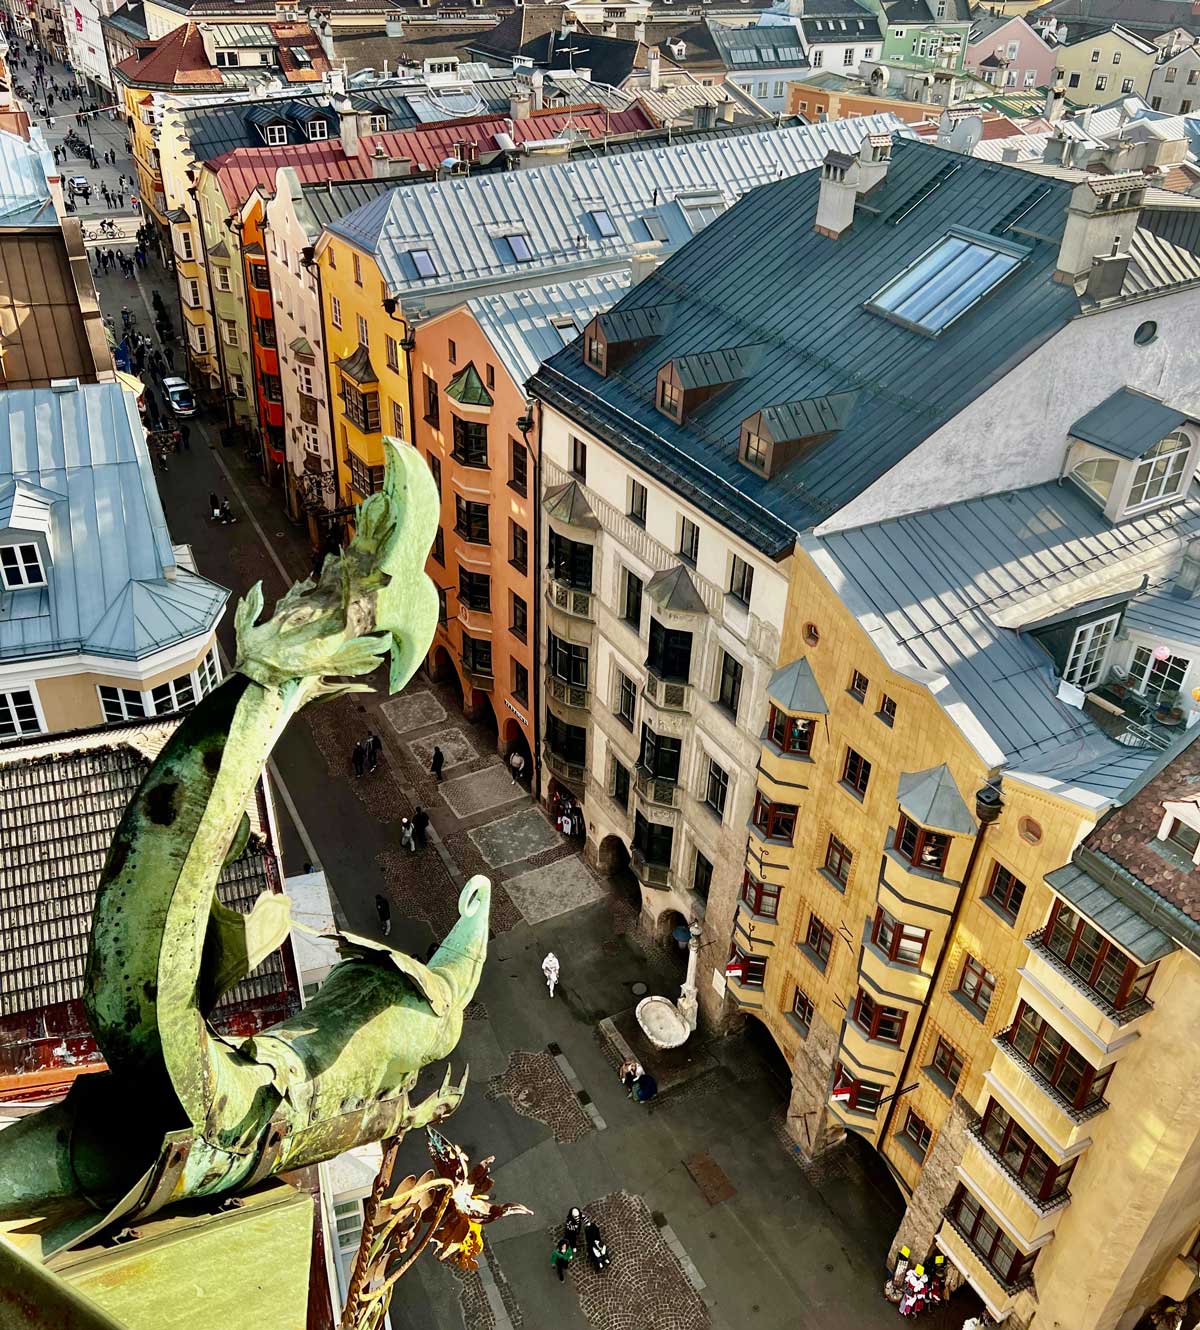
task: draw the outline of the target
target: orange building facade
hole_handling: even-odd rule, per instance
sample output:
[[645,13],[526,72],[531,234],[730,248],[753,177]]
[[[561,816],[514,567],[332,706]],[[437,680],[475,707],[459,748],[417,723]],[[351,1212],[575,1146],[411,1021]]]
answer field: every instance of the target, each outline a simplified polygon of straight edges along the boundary
[[427,569],[440,592],[440,620],[430,655],[430,670],[437,679],[453,674],[461,687],[466,715],[479,720],[494,714],[500,752],[522,751],[528,766],[537,750],[534,654],[536,650],[536,459],[523,388],[515,382],[468,307],[458,307],[418,327],[412,361],[414,404],[413,441],[429,463],[441,495],[441,521]]
[[241,248],[245,266],[244,278],[247,303],[247,318],[254,382],[253,389],[261,432],[264,458],[268,476],[285,463],[283,397],[270,278],[264,241],[262,198],[256,193],[241,213]]

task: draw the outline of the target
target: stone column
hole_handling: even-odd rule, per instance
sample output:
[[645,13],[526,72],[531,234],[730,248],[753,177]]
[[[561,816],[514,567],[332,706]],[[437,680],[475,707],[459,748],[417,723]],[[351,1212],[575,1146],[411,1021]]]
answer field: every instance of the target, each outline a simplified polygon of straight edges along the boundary
[[792,1068],[792,1090],[787,1109],[785,1128],[798,1147],[802,1157],[810,1162],[841,1143],[845,1136],[845,1129],[828,1108],[828,1091],[838,1045],[838,1034],[822,1020],[818,1013],[814,1015],[808,1036],[799,1044]]
[[949,1114],[926,1159],[919,1179],[888,1255],[888,1266],[894,1266],[901,1247],[906,1245],[910,1250],[914,1263],[924,1263],[933,1246],[933,1238],[943,1222],[943,1210],[949,1202],[957,1183],[957,1167],[964,1155],[967,1143],[967,1129],[976,1116],[960,1096],[956,1096]]

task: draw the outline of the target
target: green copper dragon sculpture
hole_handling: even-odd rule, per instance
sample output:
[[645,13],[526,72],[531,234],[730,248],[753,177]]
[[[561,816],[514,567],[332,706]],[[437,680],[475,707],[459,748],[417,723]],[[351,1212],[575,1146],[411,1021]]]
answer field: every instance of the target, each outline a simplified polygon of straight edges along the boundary
[[218,903],[214,886],[223,865],[242,851],[250,828],[244,814],[263,768],[288,722],[306,703],[368,688],[361,680],[388,658],[390,690],[404,686],[429,647],[438,615],[437,591],[422,570],[436,528],[438,498],[428,467],[412,448],[388,443],[384,487],[360,506],[354,540],[343,552],[326,558],[318,578],[295,585],[261,624],[262,586],[253,587],[236,611],[237,659],[232,674],[181,722],[135,794],[115,834],[98,887],[85,980],[84,1004],[109,1070],[77,1078],[65,1100],[0,1131],[0,1227],[38,1235],[44,1259],[110,1226],[125,1227],[171,1203],[243,1190],[274,1174],[329,1159],[347,1149],[437,1121],[455,1108],[466,1085],[449,1079],[418,1104],[409,1102],[421,1069],[453,1051],[485,958],[490,899],[487,879],[471,879],[459,898],[460,919],[426,965],[370,939],[338,935],[343,959],[300,1013],[239,1044],[220,1037],[207,1021],[215,1002],[284,940],[290,923],[287,898],[266,893],[247,916]]

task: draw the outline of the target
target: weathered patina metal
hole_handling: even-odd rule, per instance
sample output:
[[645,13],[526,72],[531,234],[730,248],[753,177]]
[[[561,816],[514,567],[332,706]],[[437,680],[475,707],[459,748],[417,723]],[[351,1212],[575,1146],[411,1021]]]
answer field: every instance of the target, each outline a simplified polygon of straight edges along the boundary
[[412,448],[388,445],[384,488],[360,507],[355,538],[343,553],[326,558],[319,577],[294,586],[261,624],[262,587],[254,587],[237,609],[238,658],[231,676],[183,720],[135,795],[114,837],[98,889],[85,984],[85,1007],[110,1071],[78,1079],[63,1102],[0,1132],[0,1220],[38,1232],[47,1256],[119,1220],[127,1224],[174,1201],[242,1190],[279,1171],[320,1162],[361,1143],[388,1138],[441,1119],[457,1105],[465,1086],[446,1077],[438,1091],[415,1105],[409,1099],[421,1067],[447,1056],[459,1041],[463,1010],[476,989],[486,951],[491,886],[484,877],[470,880],[460,896],[458,922],[426,965],[363,937],[341,936],[342,960],[301,1013],[238,1045],[215,1035],[206,1018],[217,999],[285,939],[290,921],[281,897],[264,897],[247,917],[218,905],[213,894],[219,869],[244,836],[243,814],[262,769],[289,720],[309,701],[368,688],[359,680],[389,658],[389,688],[401,688],[429,648],[438,614],[437,592],[422,570],[436,528],[438,498],[427,466]]

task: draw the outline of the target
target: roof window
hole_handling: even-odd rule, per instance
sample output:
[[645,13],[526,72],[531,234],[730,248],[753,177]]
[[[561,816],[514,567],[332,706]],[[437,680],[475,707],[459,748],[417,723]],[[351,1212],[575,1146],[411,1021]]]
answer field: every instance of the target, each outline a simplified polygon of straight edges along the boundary
[[610,213],[605,209],[597,209],[590,212],[591,219],[601,238],[615,238],[618,234],[618,230],[611,217]]
[[409,256],[420,278],[427,279],[437,276],[437,266],[429,250],[423,248],[410,251]]
[[951,232],[930,248],[867,302],[867,309],[929,336],[937,336],[981,300],[1019,265],[1024,252],[968,232]]
[[504,237],[510,249],[513,259],[518,262],[530,262],[533,258],[533,253],[527,235],[523,233],[514,233]]

